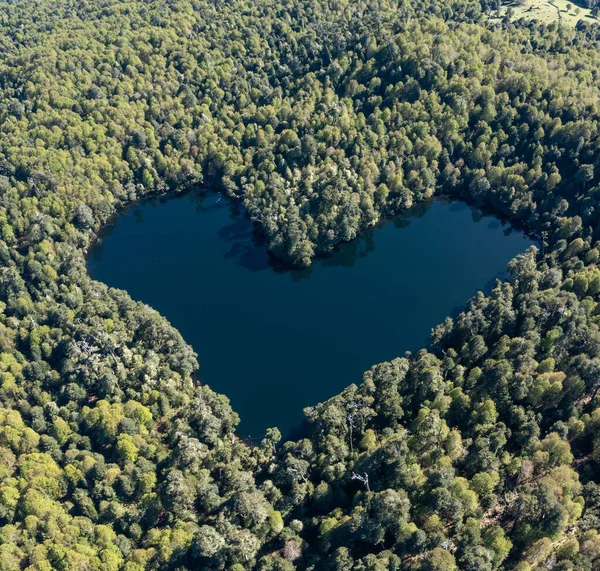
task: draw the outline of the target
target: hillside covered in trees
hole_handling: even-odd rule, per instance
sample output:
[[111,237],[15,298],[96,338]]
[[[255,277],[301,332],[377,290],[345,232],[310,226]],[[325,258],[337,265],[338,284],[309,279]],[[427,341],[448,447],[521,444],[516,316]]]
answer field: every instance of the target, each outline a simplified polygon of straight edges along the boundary
[[[592,570],[600,568],[600,185],[600,36],[598,27],[491,21],[492,6],[484,1],[214,0],[22,0],[0,3],[0,571],[189,569],[328,570]],[[83,254],[100,228],[119,207],[151,193],[180,192],[203,183],[213,185],[244,206],[279,258],[302,266],[380,220],[441,192],[486,207],[529,230],[541,243],[510,264],[511,280],[469,301],[461,315],[436,327],[427,350],[375,366],[339,396],[306,411],[310,434],[300,441],[282,442],[278,429],[269,430],[260,446],[250,446],[236,437],[238,419],[227,398],[196,382],[198,362],[179,334],[156,311],[88,278]]]

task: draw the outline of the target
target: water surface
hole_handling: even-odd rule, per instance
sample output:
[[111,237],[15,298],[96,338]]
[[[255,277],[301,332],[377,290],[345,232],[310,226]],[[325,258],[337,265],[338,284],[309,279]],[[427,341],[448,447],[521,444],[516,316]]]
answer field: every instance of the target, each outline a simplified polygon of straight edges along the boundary
[[102,243],[91,248],[87,266],[92,278],[128,291],[132,297],[153,306],[173,324],[199,355],[201,381],[227,396],[241,417],[240,434],[260,438],[268,426],[278,426],[284,434],[302,421],[302,409],[331,397],[350,383],[360,383],[363,372],[371,366],[426,346],[432,328],[459,308],[479,290],[489,291],[495,278],[503,275],[508,261],[532,243],[523,234],[463,204],[438,201],[416,207],[404,215],[367,232],[352,242],[341,245],[333,255],[318,261],[308,270],[285,271],[271,267],[265,246],[258,243],[251,223],[219,196],[193,193],[173,199],[148,201],[131,207],[103,232]]

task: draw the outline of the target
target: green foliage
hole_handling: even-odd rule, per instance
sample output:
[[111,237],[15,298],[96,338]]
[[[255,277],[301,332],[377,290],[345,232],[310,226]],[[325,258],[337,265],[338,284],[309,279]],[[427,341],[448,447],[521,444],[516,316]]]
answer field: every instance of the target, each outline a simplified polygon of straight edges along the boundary
[[[383,2],[159,1],[48,2],[25,0],[0,5],[0,569],[208,569],[479,569],[594,568],[600,559],[600,433],[599,184],[600,172],[598,30],[582,23],[578,29],[490,20],[487,2],[444,0]],[[358,385],[307,411],[308,437],[280,444],[281,434],[273,428],[256,448],[236,438],[237,417],[226,398],[196,383],[197,357],[173,328],[153,310],[88,278],[83,255],[98,230],[120,207],[146,195],[180,191],[210,183],[244,207],[278,256],[302,266],[385,217],[439,194],[465,199],[507,218],[540,238],[540,246],[510,262],[511,282],[497,283],[489,295],[477,294],[457,317],[434,328],[429,349],[373,367]]]

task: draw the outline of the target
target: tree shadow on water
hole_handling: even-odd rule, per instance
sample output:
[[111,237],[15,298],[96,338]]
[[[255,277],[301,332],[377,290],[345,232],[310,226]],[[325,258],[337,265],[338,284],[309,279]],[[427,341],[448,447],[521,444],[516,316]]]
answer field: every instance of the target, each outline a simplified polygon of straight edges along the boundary
[[365,257],[375,250],[374,230],[370,229],[362,233],[362,234],[350,241],[342,244],[335,248],[329,256],[325,257],[320,260],[320,265],[326,268],[337,267],[352,268],[358,260]]
[[451,201],[450,209],[449,207],[450,212],[457,212],[462,211],[469,208],[469,206],[465,203],[461,201],[455,200],[457,201]]
[[235,217],[231,223],[224,226],[217,233],[219,238],[229,245],[229,250],[222,256],[226,259],[232,259],[239,265],[250,271],[262,271],[270,268],[268,252],[263,240],[257,234],[251,221],[243,217]]

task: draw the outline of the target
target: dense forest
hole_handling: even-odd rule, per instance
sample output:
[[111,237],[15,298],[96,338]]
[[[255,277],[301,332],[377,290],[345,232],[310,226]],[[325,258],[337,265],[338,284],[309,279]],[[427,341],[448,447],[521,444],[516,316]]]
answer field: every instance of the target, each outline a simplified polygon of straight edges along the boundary
[[[0,4],[0,571],[189,569],[268,570],[589,570],[600,569],[600,28],[583,22],[576,28],[492,19],[496,5],[472,0],[319,0],[96,0],[19,0]],[[198,383],[196,355],[164,318],[122,292],[92,281],[85,271],[85,251],[101,227],[121,206],[149,194],[182,192],[202,184],[214,185],[245,208],[278,257],[301,266],[382,219],[440,193],[492,209],[537,237],[540,244],[510,263],[511,281],[498,282],[489,296],[476,295],[457,318],[436,326],[428,349],[375,366],[337,397],[306,411],[309,433],[305,439],[283,442],[277,428],[270,429],[258,447],[236,437],[238,419],[227,398]]]

